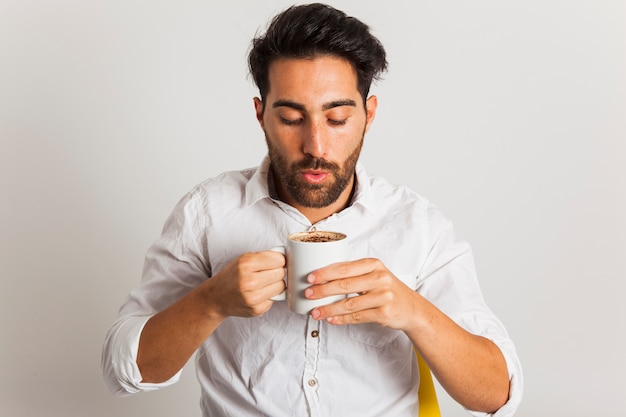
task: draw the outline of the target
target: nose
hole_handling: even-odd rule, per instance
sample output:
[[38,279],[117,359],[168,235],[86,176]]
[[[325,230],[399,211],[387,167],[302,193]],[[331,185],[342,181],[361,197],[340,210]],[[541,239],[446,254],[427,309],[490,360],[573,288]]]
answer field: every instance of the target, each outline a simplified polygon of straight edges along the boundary
[[323,129],[319,124],[314,121],[310,121],[308,124],[308,128],[303,132],[304,136],[303,141],[303,152],[314,158],[325,158],[327,151],[327,145]]

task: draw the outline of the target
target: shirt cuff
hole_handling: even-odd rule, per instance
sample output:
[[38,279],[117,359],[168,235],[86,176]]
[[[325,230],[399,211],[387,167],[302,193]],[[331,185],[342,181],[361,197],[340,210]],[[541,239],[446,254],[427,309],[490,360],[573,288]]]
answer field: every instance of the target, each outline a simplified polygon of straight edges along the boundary
[[139,342],[142,331],[145,325],[152,316],[134,316],[124,318],[117,328],[114,346],[111,353],[111,364],[116,378],[123,391],[117,393],[120,395],[152,391],[172,385],[178,381],[182,372],[182,369],[168,380],[160,383],[146,383],[142,382],[143,378],[137,364],[137,359]]

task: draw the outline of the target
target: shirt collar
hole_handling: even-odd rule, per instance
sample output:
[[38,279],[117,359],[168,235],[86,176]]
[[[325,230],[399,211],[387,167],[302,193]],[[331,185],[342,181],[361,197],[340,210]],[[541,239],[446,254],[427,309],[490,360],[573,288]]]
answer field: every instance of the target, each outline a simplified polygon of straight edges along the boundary
[[[270,172],[270,163],[269,156],[266,155],[246,185],[245,192],[245,201],[246,205],[252,205],[262,199],[268,198],[273,199],[277,199],[273,184],[268,184],[271,177]],[[370,189],[370,181],[367,173],[363,165],[358,161],[355,169],[356,175],[356,189],[351,202],[350,206],[359,205],[363,207],[370,212],[374,212],[374,203]]]
[[270,192],[268,183],[270,162],[269,157],[266,155],[246,185],[245,190],[245,204],[248,206],[252,205],[262,199],[270,198]]
[[367,210],[374,213],[375,203],[371,190],[370,178],[367,173],[363,165],[358,161],[355,169],[356,175],[356,189],[352,199],[352,205],[360,205]]

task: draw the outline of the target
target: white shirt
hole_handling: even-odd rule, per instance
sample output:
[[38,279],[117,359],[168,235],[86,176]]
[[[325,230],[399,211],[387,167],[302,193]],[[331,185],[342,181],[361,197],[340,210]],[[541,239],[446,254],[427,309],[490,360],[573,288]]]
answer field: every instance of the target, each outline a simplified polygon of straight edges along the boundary
[[[363,167],[357,164],[357,188],[350,207],[313,225],[296,209],[274,198],[268,187],[269,160],[267,156],[259,168],[226,173],[198,185],[180,201],[166,222],[161,236],[147,252],[141,285],[131,292],[105,339],[102,362],[104,378],[111,391],[121,395],[161,388],[176,383],[181,373],[161,384],[144,384],[136,362],[139,337],[147,320],[223,268],[241,254],[283,245],[288,234],[313,228],[341,232],[348,235],[351,259],[378,257],[395,276],[417,291],[469,332],[489,338],[500,348],[506,360],[511,381],[510,400],[494,416],[512,416],[520,402],[522,393],[522,372],[513,344],[504,327],[485,304],[477,281],[472,253],[468,244],[456,237],[450,222],[428,201],[406,188],[392,185],[381,178],[368,177]],[[285,301],[277,301],[265,315],[255,318],[228,317],[201,346],[196,355],[196,368],[202,391],[201,405],[204,416],[386,416],[416,416],[419,375],[412,344],[403,332],[374,324],[335,326],[290,312]]]

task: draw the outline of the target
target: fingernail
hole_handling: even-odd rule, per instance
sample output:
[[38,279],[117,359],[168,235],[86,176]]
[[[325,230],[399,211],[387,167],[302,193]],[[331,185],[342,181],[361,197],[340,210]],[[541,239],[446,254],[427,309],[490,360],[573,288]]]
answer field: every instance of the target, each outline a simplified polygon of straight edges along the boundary
[[319,310],[315,309],[313,311],[312,309],[311,316],[315,319],[316,319],[320,317],[321,313],[320,314]]
[[314,278],[313,274],[309,274],[307,277],[307,282],[312,283],[314,283]]
[[313,290],[309,288],[307,288],[304,293],[305,297],[309,298],[310,297],[313,295]]

